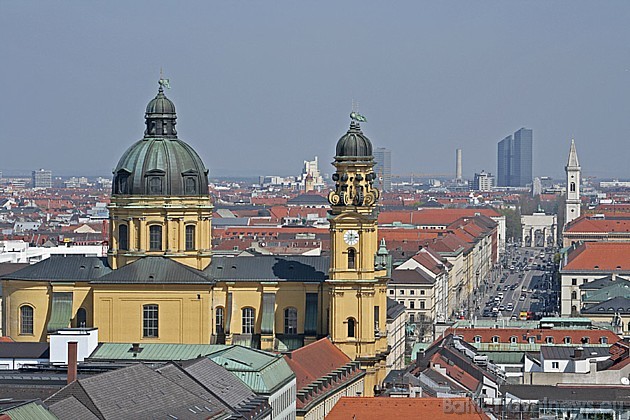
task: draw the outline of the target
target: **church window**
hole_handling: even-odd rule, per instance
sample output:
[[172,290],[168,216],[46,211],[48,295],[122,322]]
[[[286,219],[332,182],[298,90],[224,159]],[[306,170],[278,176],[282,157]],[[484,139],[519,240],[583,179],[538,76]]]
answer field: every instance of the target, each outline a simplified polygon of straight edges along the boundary
[[80,308],[77,310],[76,319],[76,326],[80,328],[85,328],[87,325],[87,313],[85,308]]
[[32,306],[25,305],[20,308],[20,334],[25,335],[33,335],[34,326],[34,310]]
[[285,309],[284,318],[284,334],[297,334],[297,309],[293,307],[289,307]]
[[379,331],[379,327],[380,325],[379,321],[380,313],[380,307],[378,306],[374,306],[374,329],[375,331]]
[[220,334],[225,332],[224,331],[224,308],[222,307],[217,307],[215,311],[215,326],[216,332]]
[[155,304],[143,305],[143,337],[148,338],[153,338],[158,337],[158,305]]
[[149,251],[158,251],[162,250],[162,226],[158,225],[151,225],[149,228]]
[[119,173],[116,180],[116,187],[117,191],[115,191],[119,194],[129,194],[128,183],[129,174],[122,172],[124,173]]
[[254,308],[248,307],[242,309],[242,334],[253,334],[254,332],[255,316],[255,312]]
[[570,185],[570,192],[575,192],[576,190],[576,186],[575,182],[571,182]]
[[162,177],[158,176],[153,176],[149,178],[149,194],[152,195],[160,195],[163,193],[162,186]]
[[118,230],[118,248],[121,250],[128,250],[128,226],[125,224],[120,224]]
[[194,177],[188,176],[184,180],[185,186],[184,185],[185,190],[185,194],[188,195],[193,195],[197,193],[196,183],[196,179]]
[[348,333],[348,337],[355,337],[356,335],[356,322],[354,318],[348,318],[347,321]]
[[351,248],[349,248],[348,251],[348,269],[355,269],[356,263],[355,264],[356,257],[356,253],[355,249]]
[[193,225],[187,225],[185,228],[185,247],[186,251],[190,251],[195,249],[195,226]]

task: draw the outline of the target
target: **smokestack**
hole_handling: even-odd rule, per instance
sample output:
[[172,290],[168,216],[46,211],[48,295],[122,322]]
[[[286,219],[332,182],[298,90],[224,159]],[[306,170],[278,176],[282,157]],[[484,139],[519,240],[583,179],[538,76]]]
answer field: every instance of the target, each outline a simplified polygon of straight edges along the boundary
[[461,181],[462,177],[462,150],[463,149],[460,148],[456,149],[456,179]]
[[72,382],[76,381],[77,377],[77,348],[78,344],[75,340],[71,342],[68,342],[68,351],[67,374],[67,384],[71,384]]

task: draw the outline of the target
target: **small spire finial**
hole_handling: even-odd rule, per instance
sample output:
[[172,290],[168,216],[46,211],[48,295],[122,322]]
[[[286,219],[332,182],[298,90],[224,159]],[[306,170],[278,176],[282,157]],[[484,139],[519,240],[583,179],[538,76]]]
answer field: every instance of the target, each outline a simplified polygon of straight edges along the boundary
[[163,75],[163,70],[161,66],[160,71],[160,78],[158,82],[159,86],[160,86],[159,89],[160,92],[163,92],[163,88],[165,87],[168,89],[170,89],[170,81],[169,79],[165,79]]
[[367,120],[364,116],[359,113],[358,112],[358,102],[353,99],[352,102],[352,112],[350,113],[350,117],[352,121],[361,122],[367,122]]

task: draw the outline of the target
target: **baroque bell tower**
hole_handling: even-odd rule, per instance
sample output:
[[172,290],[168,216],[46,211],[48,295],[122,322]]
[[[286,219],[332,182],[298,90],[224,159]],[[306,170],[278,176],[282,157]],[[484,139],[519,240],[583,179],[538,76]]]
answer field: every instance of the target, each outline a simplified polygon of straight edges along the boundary
[[337,143],[334,165],[336,170],[332,177],[336,189],[330,192],[328,199],[331,205],[329,216],[331,243],[331,263],[327,283],[330,296],[329,331],[332,342],[351,358],[359,362],[367,374],[365,381],[365,395],[370,397],[386,375],[385,362],[387,351],[386,322],[387,301],[386,294],[388,255],[384,245],[379,250],[377,225],[379,190],[373,186],[377,177],[373,170],[375,164],[370,140],[362,132],[359,122],[366,119],[353,111],[349,130]]
[[568,161],[565,170],[567,178],[567,190],[565,212],[565,226],[572,221],[580,217],[581,209],[580,189],[581,173],[581,168],[579,164],[577,153],[574,140],[572,138]]

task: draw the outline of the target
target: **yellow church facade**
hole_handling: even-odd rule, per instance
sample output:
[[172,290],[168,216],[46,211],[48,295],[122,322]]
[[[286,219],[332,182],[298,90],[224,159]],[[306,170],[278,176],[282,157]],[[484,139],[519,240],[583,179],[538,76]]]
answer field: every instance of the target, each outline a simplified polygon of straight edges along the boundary
[[275,351],[295,349],[325,336],[366,370],[365,388],[367,396],[385,377],[385,359],[388,353],[386,328],[388,257],[384,244],[378,244],[377,207],[379,192],[374,186],[372,146],[356,120],[338,142],[335,158],[335,190],[330,193],[331,256],[212,256],[211,243],[212,204],[208,192],[207,170],[195,150],[177,137],[175,108],[160,86],[158,95],[147,105],[145,137],[133,144],[122,156],[115,170],[110,211],[110,240],[107,258],[76,256],[55,256],[3,278],[3,332],[17,341],[47,341],[48,335],[66,327],[97,327],[100,342],[147,343],[215,343],[240,344]]

